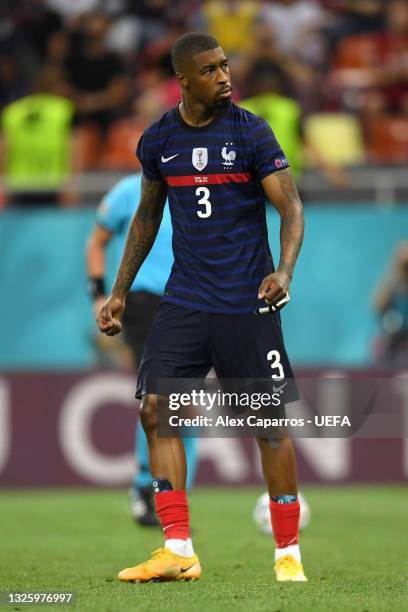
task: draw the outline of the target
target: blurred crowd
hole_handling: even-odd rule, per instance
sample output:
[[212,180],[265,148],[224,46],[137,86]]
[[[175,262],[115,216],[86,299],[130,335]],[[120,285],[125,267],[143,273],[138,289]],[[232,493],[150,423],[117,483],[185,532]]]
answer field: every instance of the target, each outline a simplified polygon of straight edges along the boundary
[[[126,170],[135,168],[133,153],[136,142],[146,125],[179,101],[179,90],[171,69],[170,50],[173,43],[182,33],[192,30],[206,31],[217,38],[229,57],[233,79],[235,101],[249,101],[250,108],[261,114],[267,103],[273,106],[273,99],[288,102],[285,109],[292,109],[292,121],[296,120],[299,130],[313,133],[319,139],[319,128],[312,120],[305,129],[305,120],[319,115],[324,121],[320,125],[326,135],[331,125],[327,115],[338,118],[348,135],[344,142],[340,136],[334,155],[340,155],[340,162],[374,161],[382,163],[408,160],[408,0],[2,0],[0,7],[0,106],[4,139],[13,138],[12,131],[22,107],[12,105],[35,95],[54,96],[67,102],[58,109],[62,133],[75,132],[73,163],[79,171],[108,168]],[[40,125],[42,108],[30,106],[29,125]],[[21,168],[11,168],[9,174],[21,174]],[[287,145],[296,149],[296,140]]]

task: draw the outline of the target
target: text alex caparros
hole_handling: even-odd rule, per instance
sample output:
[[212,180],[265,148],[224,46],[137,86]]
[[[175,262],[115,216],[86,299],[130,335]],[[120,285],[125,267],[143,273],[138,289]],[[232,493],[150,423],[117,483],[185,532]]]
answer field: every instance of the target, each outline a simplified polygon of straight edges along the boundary
[[318,427],[351,427],[350,419],[346,416],[342,416],[324,415],[320,416],[316,415],[314,419],[296,418],[260,418],[255,415],[251,415],[244,417],[219,416],[215,419],[208,416],[198,415],[191,418],[180,417],[176,415],[169,416],[169,425],[172,427],[191,427],[195,428],[200,427],[231,427],[235,428],[242,427],[270,428],[283,427],[296,427],[301,428],[308,424],[313,424]]

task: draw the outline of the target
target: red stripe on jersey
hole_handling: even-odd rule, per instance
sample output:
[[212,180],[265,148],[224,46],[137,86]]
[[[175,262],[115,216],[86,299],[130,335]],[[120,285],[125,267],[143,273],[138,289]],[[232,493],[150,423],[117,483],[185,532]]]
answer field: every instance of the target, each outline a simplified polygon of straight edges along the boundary
[[165,177],[165,180],[169,186],[177,187],[180,186],[187,186],[219,184],[232,183],[238,183],[249,182],[251,179],[251,173],[237,173],[235,174],[219,174],[199,175],[177,176],[169,176]]

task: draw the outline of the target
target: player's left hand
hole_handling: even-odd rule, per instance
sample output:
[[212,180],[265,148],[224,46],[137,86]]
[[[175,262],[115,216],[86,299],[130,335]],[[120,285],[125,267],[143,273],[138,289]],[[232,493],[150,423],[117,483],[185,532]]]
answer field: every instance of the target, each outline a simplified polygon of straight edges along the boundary
[[277,271],[267,276],[262,282],[258,292],[258,299],[265,299],[267,304],[272,304],[283,298],[289,291],[290,279],[289,275],[283,272],[279,272]]

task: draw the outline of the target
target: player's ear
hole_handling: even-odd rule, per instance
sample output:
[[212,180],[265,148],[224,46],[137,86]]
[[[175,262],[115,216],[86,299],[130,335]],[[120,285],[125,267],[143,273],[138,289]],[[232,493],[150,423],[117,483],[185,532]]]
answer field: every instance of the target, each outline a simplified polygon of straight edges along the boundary
[[184,73],[180,72],[176,72],[176,77],[179,83],[182,88],[188,88],[188,79],[186,75]]

